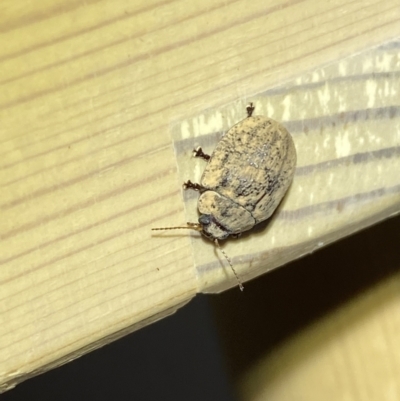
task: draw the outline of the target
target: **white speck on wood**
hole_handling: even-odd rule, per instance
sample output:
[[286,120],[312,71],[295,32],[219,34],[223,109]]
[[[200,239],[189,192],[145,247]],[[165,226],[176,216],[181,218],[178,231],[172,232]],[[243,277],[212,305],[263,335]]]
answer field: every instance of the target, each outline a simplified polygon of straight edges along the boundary
[[282,103],[283,107],[282,120],[285,121],[290,120],[290,113],[291,99],[291,95],[289,94],[283,99]]
[[366,83],[366,94],[368,98],[367,108],[373,108],[375,103],[376,97],[377,84],[376,81],[370,80],[369,79]]
[[181,127],[180,131],[182,136],[182,139],[186,139],[190,137],[190,132],[191,132],[188,121],[186,120],[181,123]]
[[270,103],[272,102],[268,102],[267,107],[267,113],[266,111],[265,115],[272,116],[274,115],[274,110],[275,110],[272,104]]
[[342,133],[344,134],[339,135],[335,138],[335,142],[336,156],[339,157],[344,157],[349,155],[351,151],[351,145],[348,132]]

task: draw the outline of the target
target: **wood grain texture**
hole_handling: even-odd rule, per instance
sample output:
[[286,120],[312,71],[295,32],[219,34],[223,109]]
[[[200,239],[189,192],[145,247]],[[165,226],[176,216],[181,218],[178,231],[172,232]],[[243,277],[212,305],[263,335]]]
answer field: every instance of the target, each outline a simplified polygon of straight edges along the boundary
[[[324,93],[310,90],[314,100],[308,107],[304,84],[314,76],[301,74],[383,43],[390,43],[398,34],[400,12],[397,1],[336,1],[327,3],[310,1],[206,1],[190,3],[179,1],[130,2],[122,0],[16,2],[4,0],[0,12],[0,183],[1,187],[0,316],[0,386],[4,390],[33,375],[71,359],[118,336],[164,316],[192,298],[199,291],[219,290],[234,283],[227,281],[225,269],[204,269],[213,275],[202,274],[203,257],[216,259],[208,243],[193,246],[208,246],[200,256],[190,245],[190,237],[179,234],[151,237],[150,227],[186,222],[180,186],[180,153],[175,157],[177,126],[193,120],[207,108],[212,112],[235,110],[230,120],[239,118],[244,102],[257,96],[259,111],[275,113],[288,97],[269,100],[261,93],[286,83],[291,105],[281,117],[294,132],[300,160],[298,174],[287,201],[291,208],[306,211],[310,204],[300,189],[306,185],[311,170],[317,168],[320,177],[314,192],[315,198],[329,178],[329,166],[340,172],[336,179],[346,178],[345,163],[356,164],[357,154],[379,157],[378,169],[393,169],[398,143],[372,141],[350,146],[351,152],[315,153],[329,138],[329,129],[321,129],[320,120],[335,123],[344,112],[343,124],[351,124],[354,109],[366,116],[386,109],[388,118],[360,120],[365,132],[382,133],[398,118],[382,95],[378,102],[354,105],[346,99],[345,108],[329,107],[330,84],[323,84]],[[291,253],[273,244],[277,256],[271,264],[254,257],[253,250],[232,252],[232,256],[246,279],[312,249],[294,246],[311,222],[303,220],[287,239]],[[371,86],[389,87],[394,108],[398,106],[391,84],[398,82],[398,70],[390,62],[378,62],[368,78]],[[362,204],[371,220],[363,219],[361,226],[398,211],[398,192],[394,190],[379,199],[383,202]],[[322,214],[313,215],[318,226],[313,233],[313,244],[319,234],[322,239],[336,224],[322,213],[333,197],[328,190],[318,196]],[[393,188],[399,183],[394,179],[381,184],[379,175],[352,191],[353,196],[363,191],[379,195],[383,188]],[[320,241],[331,240],[359,228],[358,219],[352,227],[343,223],[341,234]],[[364,91],[366,83],[360,78],[360,88],[350,79],[352,91]],[[341,204],[345,209],[352,199],[345,190]],[[295,212],[289,210],[282,222],[291,223]],[[341,150],[347,143],[341,136],[335,140]],[[310,141],[303,129],[318,131]],[[354,92],[354,103],[364,92]],[[319,72],[317,82],[325,82]],[[347,69],[341,75],[353,75]]]

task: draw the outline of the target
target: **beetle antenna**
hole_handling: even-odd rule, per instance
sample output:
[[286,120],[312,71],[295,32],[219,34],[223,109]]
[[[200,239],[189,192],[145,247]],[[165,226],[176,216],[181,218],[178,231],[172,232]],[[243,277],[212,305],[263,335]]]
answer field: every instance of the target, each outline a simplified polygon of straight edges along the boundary
[[234,268],[232,263],[230,259],[221,247],[217,239],[215,239],[214,242],[225,257],[229,264],[237,280],[240,290],[243,291],[244,289],[244,288],[240,279]]
[[184,229],[190,229],[198,231],[202,231],[203,230],[201,224],[197,223],[195,223],[187,222],[187,226],[168,227],[158,228],[153,228],[150,230],[156,231],[163,230],[167,230]]

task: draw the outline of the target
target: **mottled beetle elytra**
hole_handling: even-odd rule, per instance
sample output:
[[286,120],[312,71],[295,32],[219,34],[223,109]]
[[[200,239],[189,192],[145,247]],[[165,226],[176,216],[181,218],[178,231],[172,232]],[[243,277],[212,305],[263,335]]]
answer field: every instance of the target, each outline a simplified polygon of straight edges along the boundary
[[229,236],[236,238],[243,232],[249,230],[257,224],[269,218],[280,203],[290,185],[294,174],[296,163],[296,151],[291,135],[281,124],[269,118],[262,116],[253,116],[254,106],[251,102],[247,107],[247,117],[232,127],[220,140],[211,156],[205,154],[200,147],[193,151],[193,156],[201,158],[207,162],[200,184],[193,183],[189,180],[183,184],[183,189],[191,189],[199,192],[198,209],[200,216],[197,223],[187,223],[187,226],[176,227],[156,228],[151,230],[192,229],[200,232],[215,243],[227,260],[239,284],[239,288],[243,291],[243,285],[230,260],[219,244],[219,240],[226,240]]

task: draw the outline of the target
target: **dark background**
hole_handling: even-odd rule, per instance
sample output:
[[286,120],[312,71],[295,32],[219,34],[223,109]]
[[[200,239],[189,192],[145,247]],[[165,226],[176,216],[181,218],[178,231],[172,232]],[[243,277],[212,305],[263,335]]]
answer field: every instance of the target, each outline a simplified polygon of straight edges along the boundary
[[396,217],[318,251],[314,254],[289,264],[246,284],[244,293],[234,288],[220,295],[198,296],[174,315],[136,332],[63,366],[19,384],[16,388],[0,395],[1,401],[52,400],[86,400],[117,400],[212,401],[238,400],[235,396],[235,381],[257,358],[299,330],[358,294],[370,288],[389,276],[400,273],[400,217]]

